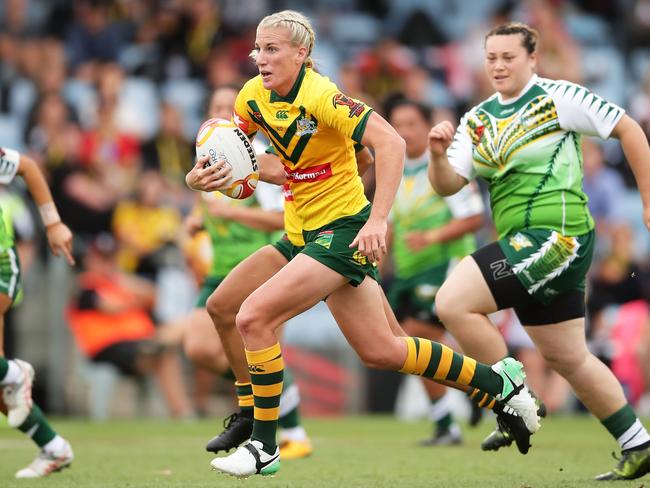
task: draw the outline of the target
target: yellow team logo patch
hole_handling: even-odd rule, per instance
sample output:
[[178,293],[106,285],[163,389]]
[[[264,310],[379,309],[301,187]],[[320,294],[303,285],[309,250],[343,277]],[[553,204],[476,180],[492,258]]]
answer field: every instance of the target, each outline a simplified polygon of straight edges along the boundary
[[510,238],[509,243],[517,252],[524,248],[531,247],[534,246],[529,239],[525,235],[518,233]]
[[360,251],[355,251],[352,256],[352,258],[356,264],[362,265],[362,266],[367,264],[369,262],[368,261],[367,257],[363,255]]
[[326,248],[326,249],[330,249],[333,237],[333,231],[324,231],[319,233],[314,241],[314,243],[322,246]]

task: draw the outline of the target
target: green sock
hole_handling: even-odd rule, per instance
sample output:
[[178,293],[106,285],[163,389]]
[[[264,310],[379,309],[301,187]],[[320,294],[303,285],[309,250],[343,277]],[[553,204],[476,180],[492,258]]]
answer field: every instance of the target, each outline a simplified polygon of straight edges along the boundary
[[445,394],[441,397],[436,399],[431,399],[431,417],[438,430],[438,431],[447,430],[453,423],[453,417],[449,408],[449,402]]
[[278,421],[280,428],[287,429],[297,427],[300,425],[300,418],[299,411],[298,407],[296,407],[283,416],[279,417]]
[[5,357],[0,357],[0,381],[2,381],[5,377],[8,371],[9,366],[8,361]]
[[56,436],[56,432],[50,426],[40,408],[35,404],[34,404],[27,418],[18,428],[21,431],[25,433],[41,448],[49,442]]
[[636,415],[632,408],[629,404],[627,404],[612,415],[601,421],[603,425],[614,438],[620,437],[636,420]]
[[233,381],[237,379],[236,378],[231,368],[229,368],[221,374],[220,377],[229,381]]
[[613,414],[601,421],[603,425],[617,441],[623,451],[643,448],[647,448],[650,443],[650,435],[637,417],[632,407],[628,403],[626,405]]
[[278,423],[281,428],[286,429],[297,427],[300,425],[299,404],[299,399],[297,387],[294,383],[292,374],[289,369],[285,367],[284,371],[283,390],[280,401],[286,408],[286,403],[289,403],[289,411],[278,418]]

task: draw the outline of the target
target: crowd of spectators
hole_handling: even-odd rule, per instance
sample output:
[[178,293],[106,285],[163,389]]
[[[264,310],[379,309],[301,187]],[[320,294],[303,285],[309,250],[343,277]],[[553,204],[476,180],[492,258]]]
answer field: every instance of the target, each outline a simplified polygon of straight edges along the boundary
[[[204,115],[210,90],[225,84],[240,84],[257,73],[249,58],[257,22],[268,13],[285,8],[301,10],[313,19],[318,40],[314,55],[317,69],[333,79],[346,94],[364,100],[381,112],[383,103],[398,92],[436,108],[436,118],[457,121],[458,115],[491,93],[483,73],[483,36],[490,27],[510,19],[523,20],[541,31],[539,75],[578,82],[625,108],[650,133],[650,0],[587,1],[583,0],[465,1],[441,0],[8,0],[0,4],[0,144],[20,149],[35,159],[47,174],[62,216],[76,234],[76,251],[81,257],[98,237],[110,233],[115,240],[121,272],[134,273],[156,285],[160,270],[180,263],[179,223],[191,208],[195,196],[185,187],[184,176],[193,163],[193,137]],[[595,342],[612,361],[618,353],[609,333],[618,322],[602,312],[610,306],[646,299],[648,239],[641,223],[640,208],[624,158],[617,145],[588,141],[584,150],[585,185],[599,230],[598,258],[593,270],[589,316]]]

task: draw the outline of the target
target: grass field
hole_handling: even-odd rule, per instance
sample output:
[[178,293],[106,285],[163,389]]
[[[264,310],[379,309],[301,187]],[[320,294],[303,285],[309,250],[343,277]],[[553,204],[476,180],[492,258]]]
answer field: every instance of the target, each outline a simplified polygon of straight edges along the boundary
[[[431,487],[510,487],[523,488],[604,486],[591,480],[594,474],[608,470],[614,462],[609,453],[617,447],[596,421],[587,417],[548,418],[541,431],[532,438],[534,446],[527,456],[522,456],[513,448],[493,454],[480,451],[479,444],[492,425],[492,420],[486,420],[476,429],[465,428],[466,440],[464,446],[444,448],[423,448],[416,445],[417,440],[430,435],[429,423],[401,423],[387,417],[352,417],[343,419],[313,419],[305,422],[317,450],[310,459],[284,462],[278,475],[272,478],[256,477],[241,481],[212,472],[209,465],[212,455],[203,450],[204,442],[220,429],[219,421],[183,423],[150,420],[116,421],[100,424],[71,420],[57,420],[54,425],[73,443],[76,457],[72,467],[43,480],[15,480],[13,476],[16,470],[28,464],[35,454],[35,448],[18,432],[10,430],[4,424],[0,428],[0,487],[66,487],[213,487],[217,486],[256,487],[362,487],[366,488]],[[615,486],[635,487],[650,486],[650,474],[646,479],[620,483]]]

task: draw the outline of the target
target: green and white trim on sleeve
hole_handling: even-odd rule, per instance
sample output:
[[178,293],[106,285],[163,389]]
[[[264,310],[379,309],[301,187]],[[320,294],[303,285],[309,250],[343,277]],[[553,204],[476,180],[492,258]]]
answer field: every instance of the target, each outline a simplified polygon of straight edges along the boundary
[[585,88],[569,82],[548,80],[534,75],[520,96],[513,100],[503,100],[496,94],[470,110],[462,119],[447,154],[450,162],[458,174],[469,180],[478,174],[488,182],[494,223],[501,237],[524,229],[535,228],[555,230],[563,235],[576,236],[585,234],[593,228],[593,220],[587,208],[587,198],[582,189],[582,167],[581,134],[596,135],[602,138],[607,138],[624,113],[623,109],[602,99]]
[[20,155],[17,151],[8,148],[0,147],[0,184],[9,184],[14,178],[17,172],[20,162]]

